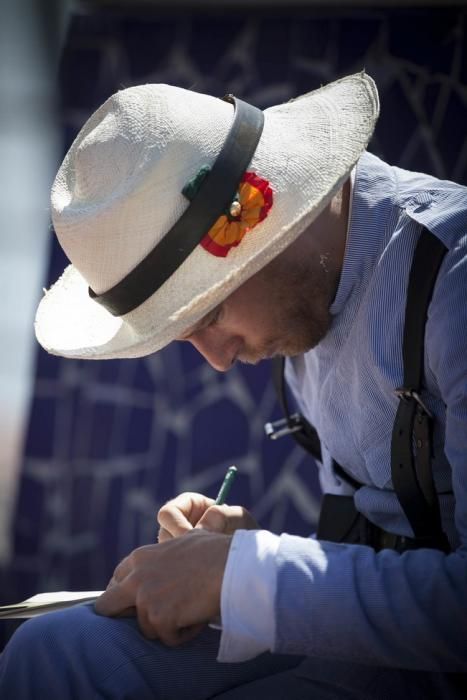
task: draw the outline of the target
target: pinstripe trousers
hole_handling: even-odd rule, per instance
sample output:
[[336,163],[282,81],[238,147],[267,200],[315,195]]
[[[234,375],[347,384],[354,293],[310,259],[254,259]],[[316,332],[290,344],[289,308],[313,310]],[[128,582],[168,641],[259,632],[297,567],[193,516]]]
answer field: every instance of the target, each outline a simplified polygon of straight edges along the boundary
[[465,697],[452,676],[453,683],[446,682],[447,674],[434,674],[378,668],[325,660],[282,655],[264,654],[250,661],[230,664],[215,662],[220,634],[208,628],[192,642],[176,648],[169,648],[141,636],[134,618],[107,618],[96,615],[91,605],[78,605],[64,611],[46,614],[24,623],[13,636],[0,658],[0,700],[204,700],[211,697],[220,700],[295,700],[306,698],[317,700],[389,700],[396,696],[418,700]]

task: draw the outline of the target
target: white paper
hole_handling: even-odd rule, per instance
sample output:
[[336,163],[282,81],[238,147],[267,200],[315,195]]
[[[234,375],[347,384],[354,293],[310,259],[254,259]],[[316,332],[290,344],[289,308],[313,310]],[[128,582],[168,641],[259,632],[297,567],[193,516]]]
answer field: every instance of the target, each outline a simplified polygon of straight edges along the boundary
[[101,595],[102,591],[62,591],[56,592],[40,593],[19,603],[11,605],[0,606],[0,619],[11,618],[26,618],[31,617],[55,610],[63,609],[78,603],[89,602],[93,602]]

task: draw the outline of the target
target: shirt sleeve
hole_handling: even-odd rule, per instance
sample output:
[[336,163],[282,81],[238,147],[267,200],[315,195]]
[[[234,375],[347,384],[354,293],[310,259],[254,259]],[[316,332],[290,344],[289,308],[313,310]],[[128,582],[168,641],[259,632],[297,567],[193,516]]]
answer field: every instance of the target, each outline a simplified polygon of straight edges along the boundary
[[434,550],[409,551],[401,555],[391,550],[375,553],[370,547],[313,541],[298,537],[282,535],[277,559],[276,632],[275,652],[301,654],[373,665],[435,671],[467,671],[467,615],[465,593],[467,578],[467,560],[462,552],[447,555]]
[[223,580],[221,599],[222,633],[217,661],[226,662],[238,662],[247,660],[274,648],[275,638],[274,600],[276,589],[276,558],[279,545],[279,537],[267,531],[254,531],[238,530],[233,536]]

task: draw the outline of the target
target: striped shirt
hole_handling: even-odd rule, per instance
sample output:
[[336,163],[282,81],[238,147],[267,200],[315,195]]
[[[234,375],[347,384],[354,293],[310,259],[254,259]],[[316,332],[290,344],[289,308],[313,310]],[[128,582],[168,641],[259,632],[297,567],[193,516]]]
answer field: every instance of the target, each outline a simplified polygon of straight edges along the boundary
[[[435,417],[433,473],[440,498],[444,525],[454,545],[459,541],[455,526],[450,464],[455,468],[460,461],[467,468],[467,423],[446,425],[447,414],[459,391],[466,396],[467,366],[467,190],[452,183],[390,167],[370,154],[365,154],[359,162],[342,273],[336,297],[331,307],[333,322],[330,332],[314,350],[294,360],[288,376],[301,410],[318,431],[323,445],[323,464],[320,474],[323,492],[344,493],[350,490],[332,473],[331,456],[364,486],[356,494],[356,507],[380,527],[402,535],[413,535],[392,487],[390,461],[391,435],[398,403],[394,390],[403,385],[402,341],[408,279],[414,250],[423,227],[427,228],[445,244],[449,251],[439,272],[426,326],[424,390],[421,397]],[[452,387],[452,379],[457,370],[459,383]]]
[[[467,189],[453,183],[391,167],[367,152],[357,164],[346,249],[338,290],[331,308],[333,321],[329,332],[315,349],[287,363],[287,378],[301,411],[318,430],[324,454],[320,477],[324,492],[347,493],[350,489],[333,474],[331,456],[362,484],[355,497],[357,508],[376,524],[397,534],[413,534],[392,487],[390,463],[391,434],[398,402],[393,390],[403,384],[402,341],[408,279],[414,250],[423,226],[434,234],[449,248],[438,274],[425,329],[425,362],[423,400],[435,417],[433,472],[445,529],[456,551],[448,556],[436,550],[416,550],[400,555],[390,549],[377,553],[365,546],[333,544],[289,535],[241,531],[234,536],[223,585],[222,600],[223,631],[219,659],[232,661],[248,658],[266,649],[388,666],[435,670],[467,670],[467,355]],[[274,620],[262,626],[256,620]]]

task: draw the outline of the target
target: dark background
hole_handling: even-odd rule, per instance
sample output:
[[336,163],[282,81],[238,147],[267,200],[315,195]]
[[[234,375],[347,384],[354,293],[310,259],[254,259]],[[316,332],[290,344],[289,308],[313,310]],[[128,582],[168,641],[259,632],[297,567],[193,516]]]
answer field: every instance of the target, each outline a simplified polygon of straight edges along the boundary
[[[37,348],[37,371],[14,527],[14,556],[10,566],[1,573],[1,598],[6,604],[44,590],[103,589],[118,561],[136,546],[153,541],[156,533],[155,514],[162,503],[182,490],[197,490],[214,497],[228,465],[235,462],[241,472],[229,500],[249,507],[265,528],[302,534],[312,531],[320,498],[314,464],[288,438],[273,446],[263,437],[263,421],[279,415],[269,377],[268,363],[255,367],[236,367],[226,375],[214,373],[185,343],[140,360],[81,362],[52,357]],[[71,16],[59,70],[60,115],[66,149],[90,113],[115,91],[138,83],[165,82],[220,96],[230,91],[264,109],[346,74],[364,69],[377,80],[381,101],[381,115],[370,149],[391,163],[467,184],[467,81],[466,10],[461,8],[426,9],[282,9],[177,11],[94,9],[86,9]],[[49,283],[55,281],[67,263],[51,235]],[[7,638],[15,623],[0,625],[0,641]]]

